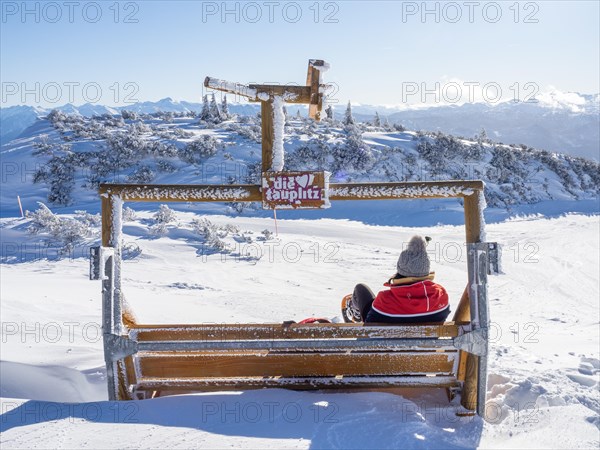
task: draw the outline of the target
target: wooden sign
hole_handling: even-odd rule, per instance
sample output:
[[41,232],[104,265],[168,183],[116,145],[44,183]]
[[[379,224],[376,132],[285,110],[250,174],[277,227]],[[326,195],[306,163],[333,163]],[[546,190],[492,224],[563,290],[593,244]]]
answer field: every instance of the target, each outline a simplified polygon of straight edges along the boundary
[[294,172],[264,172],[262,179],[262,197],[264,209],[317,209],[330,207],[328,195],[329,173],[324,172],[292,171]]

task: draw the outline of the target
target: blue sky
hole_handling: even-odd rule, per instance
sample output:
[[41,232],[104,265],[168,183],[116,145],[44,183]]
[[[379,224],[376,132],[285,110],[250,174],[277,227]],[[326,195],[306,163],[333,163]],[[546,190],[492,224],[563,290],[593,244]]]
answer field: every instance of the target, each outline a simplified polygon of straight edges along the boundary
[[[198,101],[203,93],[202,80],[208,75],[239,82],[304,82],[308,58],[323,58],[332,65],[325,78],[339,86],[335,100],[369,104],[420,103],[423,89],[440,90],[453,82],[452,98],[459,94],[463,100],[469,99],[469,83],[477,87],[497,82],[503,97],[522,99],[535,90],[544,91],[551,87],[564,91],[599,93],[600,14],[598,1],[485,2],[368,2],[352,1],[330,2],[197,2],[193,1],[81,2],[28,2],[2,1],[1,46],[2,107],[23,103],[45,106],[63,104],[72,99],[78,105],[87,99],[106,104],[123,104],[125,100],[157,100],[168,96],[179,100]],[[423,100],[436,101],[433,93]],[[229,12],[223,16],[223,4]]]

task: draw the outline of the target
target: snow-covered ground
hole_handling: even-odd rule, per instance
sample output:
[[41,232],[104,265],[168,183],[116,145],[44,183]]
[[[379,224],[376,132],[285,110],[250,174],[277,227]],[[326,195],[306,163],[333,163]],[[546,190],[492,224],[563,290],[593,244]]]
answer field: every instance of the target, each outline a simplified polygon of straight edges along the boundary
[[[332,169],[334,182],[480,178],[486,180],[488,239],[503,244],[503,274],[490,279],[491,339],[486,422],[478,417],[458,418],[442,390],[399,390],[383,392],[299,392],[271,390],[197,394],[122,403],[108,402],[100,325],[101,315],[100,283],[88,280],[88,248],[99,243],[97,181],[152,183],[247,183],[260,156],[259,127],[256,117],[233,117],[216,125],[193,116],[174,117],[163,114],[135,118],[130,114],[89,119],[39,120],[0,150],[3,168],[0,217],[1,255],[0,445],[4,448],[160,447],[331,448],[434,448],[519,447],[586,448],[600,445],[599,216],[597,163],[522,147],[498,145],[482,137],[470,140],[367,125],[344,127],[337,121],[314,122],[292,117],[285,126],[285,168]],[[449,290],[453,310],[467,282],[462,207],[456,199],[404,201],[336,202],[327,210],[278,212],[278,237],[270,212],[249,206],[239,214],[235,204],[176,204],[176,220],[160,225],[153,217],[159,205],[133,204],[124,223],[124,294],[140,323],[232,323],[297,321],[310,316],[338,317],[340,300],[360,281],[377,289],[392,272],[403,244],[415,233],[433,236],[430,252],[438,281]],[[40,200],[52,207],[42,221],[51,227],[35,235],[28,231],[34,218],[20,219],[18,196],[25,210],[35,211]],[[121,152],[132,161],[108,174],[100,169],[123,164],[110,158]],[[76,246],[65,253],[65,243],[74,239]],[[465,164],[464,157],[473,157],[476,164]]]
[[[487,422],[478,417],[456,418],[443,393],[436,390],[404,390],[393,392],[300,392],[269,390],[185,395],[133,402],[108,403],[100,328],[100,282],[89,280],[85,246],[76,247],[72,257],[57,258],[26,231],[28,219],[2,218],[1,314],[2,320],[0,444],[3,448],[129,448],[133,447],[284,448],[597,448],[600,443],[599,271],[600,225],[598,215],[570,215],[555,218],[529,217],[488,224],[488,240],[503,244],[503,274],[490,279],[489,292],[492,327],[488,385]],[[130,251],[124,263],[123,282],[125,294],[140,322],[269,322],[338,315],[340,299],[358,282],[366,282],[376,290],[393,271],[401,246],[415,233],[433,236],[430,253],[438,281],[447,287],[454,309],[466,282],[463,226],[443,225],[415,228],[404,226],[376,226],[348,220],[278,220],[279,237],[264,236],[262,230],[274,230],[272,218],[209,216],[213,224],[235,224],[240,230],[222,239],[230,248],[225,254],[212,251],[192,228],[193,212],[177,212],[177,221],[167,225],[167,235],[151,234],[153,212],[147,211],[124,223],[124,239]]]

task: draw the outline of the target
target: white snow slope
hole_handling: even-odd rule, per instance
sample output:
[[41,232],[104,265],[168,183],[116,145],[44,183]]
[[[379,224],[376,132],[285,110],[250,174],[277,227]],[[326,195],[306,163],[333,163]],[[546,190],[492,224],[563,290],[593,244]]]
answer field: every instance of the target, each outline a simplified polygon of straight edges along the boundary
[[[28,219],[1,218],[2,234],[1,301],[2,333],[0,372],[1,379],[0,446],[4,448],[472,448],[597,448],[600,443],[599,346],[599,216],[571,215],[554,218],[524,218],[488,225],[488,240],[503,243],[503,275],[491,277],[489,289],[492,338],[488,381],[487,422],[478,417],[456,418],[443,393],[434,389],[391,392],[302,392],[267,390],[185,395],[122,403],[108,402],[100,330],[100,282],[89,280],[85,247],[76,247],[73,256],[56,260],[43,245],[35,247],[40,237],[26,234]],[[223,239],[230,247],[229,253],[210,253],[192,227],[193,212],[177,212],[177,222],[167,225],[167,235],[159,236],[150,233],[152,211],[124,223],[124,238],[131,248],[139,248],[124,263],[124,292],[141,322],[272,322],[316,316],[337,316],[341,297],[358,282],[366,282],[376,290],[393,271],[401,246],[416,232],[434,237],[431,256],[438,281],[447,287],[454,310],[466,281],[463,227],[450,225],[416,228],[401,226],[372,226],[348,220],[279,220],[279,237],[261,241],[261,230],[274,228],[271,219],[209,216],[215,224],[235,223],[241,231]],[[252,248],[242,242],[252,239]]]

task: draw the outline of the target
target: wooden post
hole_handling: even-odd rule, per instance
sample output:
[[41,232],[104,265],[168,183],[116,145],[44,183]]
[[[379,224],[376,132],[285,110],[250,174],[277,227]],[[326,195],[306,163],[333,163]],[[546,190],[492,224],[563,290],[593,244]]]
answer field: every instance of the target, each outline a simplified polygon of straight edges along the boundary
[[102,246],[107,247],[111,246],[112,226],[112,209],[113,211],[111,195],[101,191],[101,208],[102,230]]
[[[464,197],[464,209],[466,240],[466,244],[480,242],[481,226],[481,215],[479,203],[479,195],[483,195],[478,189],[473,194]],[[464,291],[456,311],[453,317],[453,321],[467,321],[471,320],[471,312],[469,295],[467,286]]]
[[320,120],[320,114],[322,106],[322,93],[319,93],[319,88],[321,81],[321,71],[316,68],[318,66],[322,66],[325,62],[321,60],[309,60],[306,85],[310,87],[311,96],[309,104],[309,117],[316,120]]
[[[477,400],[478,386],[478,371],[479,357],[461,350],[459,357],[459,368],[465,368],[459,371],[459,380],[462,375],[464,382],[461,397],[461,403],[464,408],[471,410],[477,410],[478,404]],[[481,225],[480,196],[484,194],[480,190],[476,190],[473,194],[464,197],[464,207],[466,240],[467,244],[472,243],[480,242],[481,236]],[[473,312],[470,305],[471,301],[469,294],[469,286],[467,285],[454,315],[454,320],[473,321]]]
[[466,240],[467,243],[476,243],[481,241],[481,215],[482,211],[480,211],[480,196],[484,194],[477,189],[473,194],[464,197],[464,210],[465,218]]
[[133,367],[128,367],[127,360],[132,358],[130,357],[126,357],[118,361],[115,364],[117,372],[117,388],[118,400],[133,400],[133,397],[129,391],[128,387],[130,383],[128,375],[130,370],[133,370]]
[[[461,405],[465,408],[471,411],[478,411],[478,374],[479,356],[464,352],[460,352],[459,358],[461,358],[463,354],[466,356],[466,362],[465,379],[461,395]],[[459,359],[459,366],[461,362]]]
[[468,284],[464,290],[460,300],[457,308],[454,314],[453,319],[454,322],[466,322],[470,321],[470,306],[468,288]]
[[274,129],[273,116],[273,100],[271,99],[267,101],[261,101],[261,118],[262,140],[262,172],[266,172],[271,170],[273,157]]

